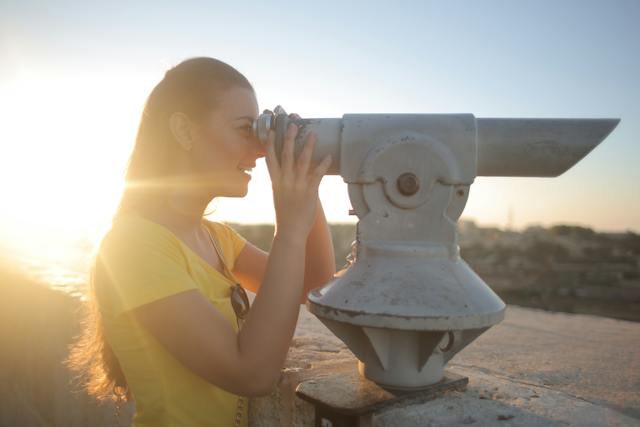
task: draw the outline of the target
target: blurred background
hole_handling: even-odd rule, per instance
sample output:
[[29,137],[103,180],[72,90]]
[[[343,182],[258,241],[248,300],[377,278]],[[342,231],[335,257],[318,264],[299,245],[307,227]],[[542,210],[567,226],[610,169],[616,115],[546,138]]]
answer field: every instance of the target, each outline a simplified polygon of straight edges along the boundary
[[[98,416],[81,409],[70,411],[50,400],[53,380],[63,402],[66,377],[56,366],[77,323],[73,309],[84,293],[90,256],[107,229],[122,190],[124,173],[145,99],[167,69],[192,56],[210,56],[226,61],[247,76],[256,89],[260,110],[280,104],[303,117],[339,117],[346,113],[472,113],[477,117],[621,118],[621,123],[603,143],[559,178],[476,178],[460,225],[462,254],[472,266],[507,302],[549,309],[640,320],[640,169],[637,164],[640,157],[640,54],[640,2],[634,0],[596,1],[472,1],[318,2],[308,5],[290,2],[150,2],[4,1],[0,5],[0,122],[2,126],[0,168],[2,194],[0,214],[0,340],[3,350],[0,372],[5,376],[3,406],[11,404],[36,425],[74,425]],[[213,200],[210,219],[228,222],[251,241],[268,251],[273,231],[274,210],[265,160],[259,160],[246,197]],[[324,177],[319,193],[333,233],[338,268],[343,265],[355,234],[346,185],[339,176]],[[47,355],[47,364],[34,368],[32,354]],[[38,384],[20,380],[25,376],[49,379]],[[11,425],[5,411],[0,410],[0,423]]]

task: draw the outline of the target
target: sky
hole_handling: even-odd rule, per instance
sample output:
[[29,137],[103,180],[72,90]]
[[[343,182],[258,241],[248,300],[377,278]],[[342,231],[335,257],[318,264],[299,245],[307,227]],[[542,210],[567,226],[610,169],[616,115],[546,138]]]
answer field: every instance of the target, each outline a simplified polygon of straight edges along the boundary
[[[303,117],[338,117],[351,113],[471,113],[478,117],[620,118],[621,122],[606,140],[570,170],[556,178],[477,177],[462,217],[483,225],[521,229],[531,225],[573,224],[605,231],[640,231],[640,144],[640,1],[476,1],[314,2],[150,2],[41,2],[4,0],[0,5],[0,118],[2,124],[0,178],[2,184],[1,237],[17,240],[45,232],[52,236],[99,235],[108,224],[120,194],[126,164],[145,99],[167,69],[192,56],[212,56],[230,64],[246,75],[256,89],[260,110],[280,104]],[[232,222],[273,222],[274,216],[269,177],[264,160],[259,160],[246,197],[214,200],[212,218]],[[319,192],[329,222],[352,222],[347,187],[340,176],[326,176]]]

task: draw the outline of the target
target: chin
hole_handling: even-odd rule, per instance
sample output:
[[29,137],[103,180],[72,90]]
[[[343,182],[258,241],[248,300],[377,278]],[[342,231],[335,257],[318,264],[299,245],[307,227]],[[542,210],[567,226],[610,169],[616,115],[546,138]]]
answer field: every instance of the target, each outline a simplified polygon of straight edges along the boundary
[[248,193],[248,186],[246,185],[244,186],[231,189],[221,196],[224,197],[236,197],[240,198],[241,197],[245,197]]

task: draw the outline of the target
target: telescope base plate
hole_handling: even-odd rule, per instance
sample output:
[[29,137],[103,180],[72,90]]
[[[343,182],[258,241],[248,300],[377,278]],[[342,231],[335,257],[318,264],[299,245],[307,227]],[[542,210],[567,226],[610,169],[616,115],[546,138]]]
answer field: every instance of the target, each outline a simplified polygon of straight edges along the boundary
[[340,369],[326,376],[306,380],[301,382],[296,389],[296,395],[300,398],[313,404],[315,408],[315,427],[340,427],[355,426],[360,427],[371,426],[373,413],[382,409],[421,403],[440,397],[444,392],[452,390],[465,390],[468,383],[468,377],[462,376],[445,369],[444,377],[438,382],[417,390],[401,390],[384,387],[361,376],[358,371],[356,363],[350,363],[351,369]]

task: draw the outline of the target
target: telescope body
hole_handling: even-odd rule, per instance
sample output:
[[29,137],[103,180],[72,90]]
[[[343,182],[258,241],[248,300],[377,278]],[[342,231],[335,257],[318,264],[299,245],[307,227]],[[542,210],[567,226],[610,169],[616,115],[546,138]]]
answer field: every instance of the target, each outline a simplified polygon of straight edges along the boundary
[[[295,145],[296,155],[301,150],[309,132],[315,133],[318,137],[312,160],[318,162],[328,154],[332,154],[333,162],[327,174],[344,176],[351,171],[341,169],[341,160],[356,140],[374,132],[390,133],[390,127],[437,138],[437,122],[458,120],[470,132],[475,133],[476,159],[475,176],[552,177],[559,176],[575,164],[606,138],[619,123],[619,119],[521,118],[476,118],[470,114],[348,114],[340,118],[319,118],[287,120],[300,126]],[[281,152],[282,135],[276,139],[276,149]]]
[[348,114],[340,118],[291,119],[284,114],[276,120],[276,152],[281,153],[284,131],[291,120],[300,126],[294,149],[297,157],[310,131],[318,137],[311,161],[318,162],[329,153],[334,159],[328,174],[340,175],[348,185],[349,197],[358,221],[351,260],[326,285],[309,293],[307,308],[350,348],[357,358],[360,374],[389,389],[416,390],[442,380],[446,363],[457,353],[492,326],[503,320],[506,305],[459,255],[457,222],[463,211],[476,176],[556,177],[573,166],[605,138],[618,123],[618,119],[475,118],[473,114]]

